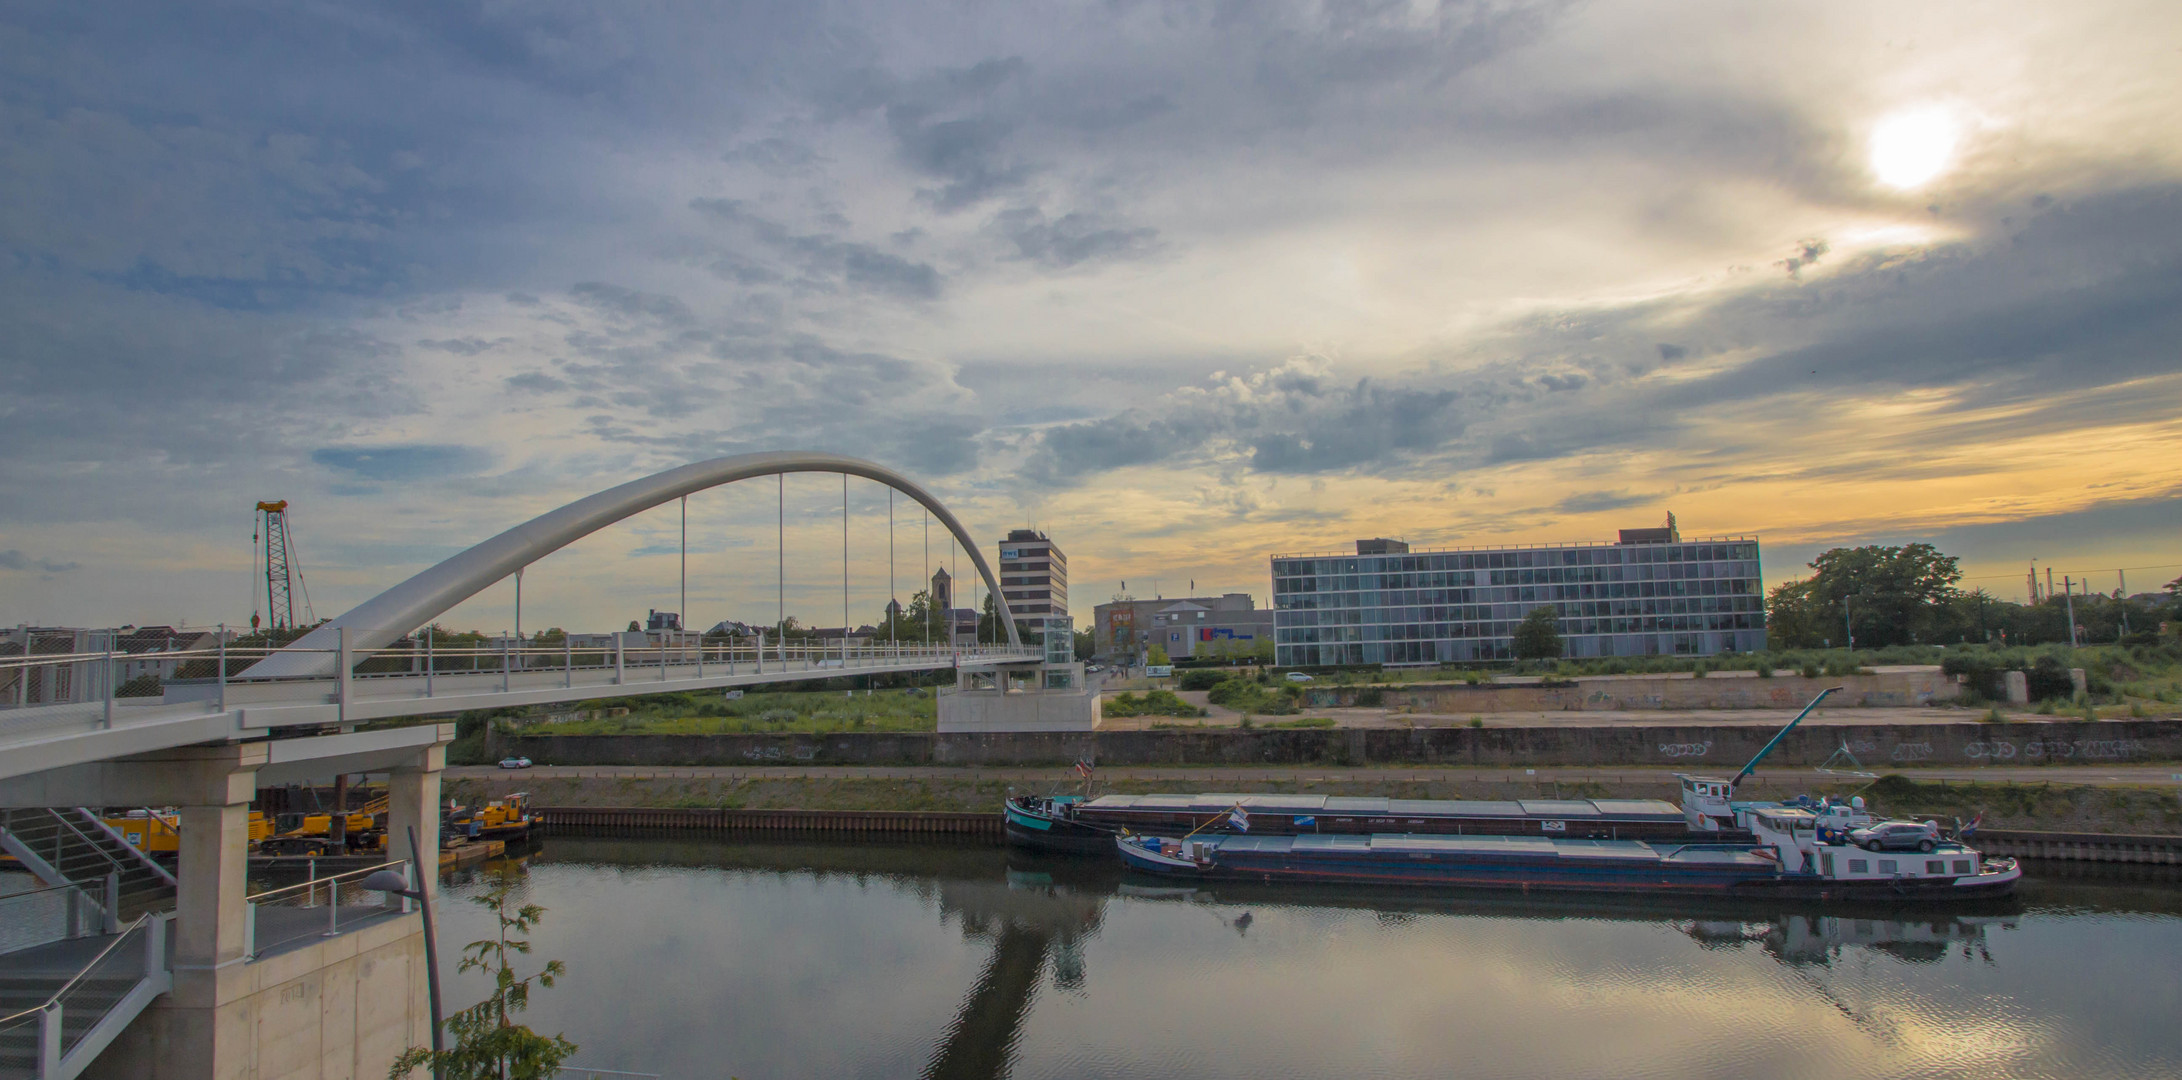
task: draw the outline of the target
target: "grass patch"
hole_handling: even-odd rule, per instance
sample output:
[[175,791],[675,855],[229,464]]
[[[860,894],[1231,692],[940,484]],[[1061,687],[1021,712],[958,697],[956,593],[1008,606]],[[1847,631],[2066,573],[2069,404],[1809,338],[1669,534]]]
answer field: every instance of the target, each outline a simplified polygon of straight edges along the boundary
[[[523,735],[640,735],[754,733],[830,733],[848,731],[936,731],[936,704],[932,693],[922,690],[750,692],[737,700],[718,697],[694,703],[673,698],[597,702],[580,711],[580,719],[558,722],[534,722],[520,725]],[[620,708],[628,710],[625,715],[609,715]]]
[[1328,729],[1336,726],[1336,721],[1329,717],[1303,717],[1293,720],[1273,723],[1267,726],[1275,728],[1292,729]]

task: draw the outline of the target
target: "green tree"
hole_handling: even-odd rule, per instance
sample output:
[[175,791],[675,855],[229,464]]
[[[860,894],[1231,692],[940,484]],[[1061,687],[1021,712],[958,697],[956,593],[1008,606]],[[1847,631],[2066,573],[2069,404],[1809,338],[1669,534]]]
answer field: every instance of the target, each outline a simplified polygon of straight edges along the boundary
[[494,990],[485,1000],[446,1018],[446,1029],[455,1038],[453,1048],[436,1053],[420,1046],[409,1049],[390,1067],[389,1080],[402,1080],[421,1067],[433,1068],[450,1080],[542,1080],[558,1073],[561,1064],[579,1048],[558,1034],[547,1038],[510,1018],[526,1009],[532,982],[549,989],[566,970],[559,960],[548,961],[533,975],[517,978],[512,956],[531,952],[530,940],[511,936],[530,932],[546,910],[537,904],[525,904],[510,914],[513,875],[502,874],[491,890],[470,900],[493,910],[498,922],[497,936],[465,945],[457,971],[486,970],[494,977]]
[[[1942,554],[1930,544],[1916,543],[1898,546],[1870,546],[1828,549],[1808,564],[1814,572],[1796,598],[1801,607],[1790,616],[1808,622],[1810,630],[1797,629],[1803,638],[1812,634],[1833,644],[1847,646],[1851,628],[1858,648],[1876,648],[1960,637],[1947,633],[1961,575],[1956,558]],[[1807,647],[1814,642],[1782,640],[1779,645]]]
[[1081,662],[1089,661],[1096,654],[1096,641],[1094,632],[1090,629],[1076,630],[1073,637],[1073,651],[1076,661]]
[[979,622],[978,641],[987,644],[997,644],[1006,641],[1006,635],[1000,624],[997,605],[991,594],[987,592]]
[[1558,610],[1549,605],[1532,608],[1515,630],[1513,642],[1516,655],[1519,659],[1552,659],[1560,657],[1564,650],[1564,643],[1558,631]]
[[1819,613],[1813,600],[1810,578],[1778,584],[1768,593],[1766,627],[1768,644],[1774,648],[1817,648],[1825,639]]
[[1163,645],[1154,643],[1149,646],[1146,662],[1149,665],[1166,665],[1171,663],[1169,655]]

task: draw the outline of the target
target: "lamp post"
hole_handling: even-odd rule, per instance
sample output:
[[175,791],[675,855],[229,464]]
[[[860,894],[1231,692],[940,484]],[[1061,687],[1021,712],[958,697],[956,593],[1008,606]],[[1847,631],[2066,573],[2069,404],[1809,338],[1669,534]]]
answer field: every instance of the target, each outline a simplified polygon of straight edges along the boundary
[[409,826],[408,838],[412,853],[412,870],[418,879],[414,886],[400,874],[390,870],[381,870],[367,876],[360,884],[361,889],[384,892],[417,900],[422,913],[425,938],[429,1001],[431,1017],[431,1042],[434,1056],[432,1070],[435,1080],[440,1080],[443,1074],[440,1058],[443,1052],[442,1014],[432,906],[428,892],[423,887],[422,866],[415,827]]

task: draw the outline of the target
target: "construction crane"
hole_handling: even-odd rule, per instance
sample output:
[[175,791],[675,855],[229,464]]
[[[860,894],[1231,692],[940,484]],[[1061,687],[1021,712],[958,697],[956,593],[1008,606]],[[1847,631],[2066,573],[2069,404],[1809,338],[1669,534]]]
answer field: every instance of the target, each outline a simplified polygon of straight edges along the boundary
[[[271,502],[261,501],[256,504],[257,526],[253,534],[254,554],[258,556],[264,572],[267,615],[272,630],[295,629],[302,625],[296,618],[294,595],[301,592],[306,621],[315,621],[290,525],[287,518],[289,503],[285,500]],[[253,614],[253,628],[259,620]]]

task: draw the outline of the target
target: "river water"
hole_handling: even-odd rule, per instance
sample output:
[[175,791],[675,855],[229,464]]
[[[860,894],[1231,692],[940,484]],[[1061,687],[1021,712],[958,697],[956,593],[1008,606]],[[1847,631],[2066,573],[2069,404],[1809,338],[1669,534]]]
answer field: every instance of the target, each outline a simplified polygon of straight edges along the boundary
[[[682,1078],[893,1077],[1581,1078],[2182,1077],[2182,884],[2036,875],[2016,899],[1948,914],[1742,906],[1501,900],[1433,901],[1408,892],[1228,887],[1201,891],[1134,879],[1094,861],[1028,858],[992,847],[555,838],[510,868],[518,898],[545,906],[531,958],[565,960],[565,980],[537,994],[527,1022],[580,1043],[575,1064]],[[490,914],[462,900],[485,890],[488,870],[450,883],[441,937],[451,947],[491,932]],[[450,980],[450,1007],[479,999],[486,984],[474,973]]]

